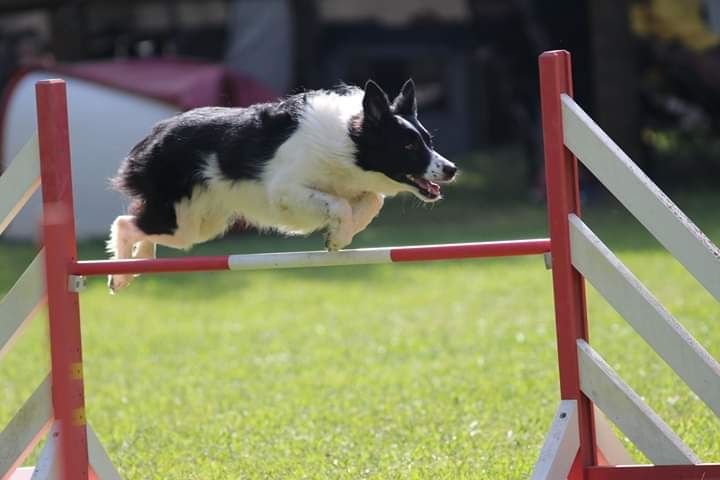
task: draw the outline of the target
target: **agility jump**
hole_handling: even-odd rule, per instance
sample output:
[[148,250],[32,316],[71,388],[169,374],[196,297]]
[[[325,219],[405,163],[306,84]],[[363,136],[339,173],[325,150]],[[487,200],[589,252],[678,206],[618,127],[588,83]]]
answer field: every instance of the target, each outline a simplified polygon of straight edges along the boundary
[[[0,234],[37,188],[43,187],[43,249],[0,303],[0,358],[8,351],[24,326],[39,308],[47,303],[51,350],[51,372],[0,434],[0,479],[118,479],[119,475],[86,420],[78,296],[88,275],[310,267],[544,254],[552,269],[560,381],[560,404],[534,470],[532,479],[720,479],[720,463],[703,463],[589,345],[584,280],[589,281],[716,414],[720,414],[720,365],[684,329],[580,219],[577,157],[716,299],[720,300],[720,250],[670,201],[594,123],[572,99],[570,53],[556,50],[540,56],[541,93],[550,239],[362,249],[333,252],[301,252],[160,259],[78,261],[76,246],[65,83],[57,79],[37,83],[38,131],[0,178]],[[606,423],[606,415],[654,464],[636,466]],[[19,468],[34,446],[50,431],[36,468]]]

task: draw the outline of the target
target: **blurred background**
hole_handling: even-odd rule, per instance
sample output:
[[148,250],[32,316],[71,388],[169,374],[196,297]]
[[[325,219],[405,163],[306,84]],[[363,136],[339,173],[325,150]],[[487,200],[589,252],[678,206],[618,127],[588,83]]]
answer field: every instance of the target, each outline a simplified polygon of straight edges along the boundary
[[[416,80],[421,121],[433,132],[438,149],[462,169],[458,182],[443,187],[444,200],[427,205],[406,194],[386,202],[380,216],[353,240],[352,247],[443,243],[547,236],[536,57],[544,50],[568,49],[573,55],[576,100],[717,245],[720,240],[720,141],[720,0],[67,0],[0,0],[0,170],[15,156],[35,130],[34,81],[61,76],[68,82],[74,193],[80,258],[103,258],[109,224],[127,205],[107,184],[122,159],[158,120],[200,105],[249,105],[298,91],[375,79],[393,96],[408,76]],[[559,399],[551,275],[539,257],[469,261],[284,270],[244,273],[143,275],[124,293],[110,298],[102,278],[91,280],[82,296],[84,374],[89,417],[123,478],[326,478],[337,479],[416,478],[528,479]],[[719,304],[588,174],[582,176],[583,219],[715,358],[720,358]],[[720,459],[720,422],[589,285],[588,304],[593,345],[701,459]],[[48,371],[45,322],[35,321],[0,365],[0,427],[6,424]],[[36,255],[40,211],[36,197],[0,238],[0,293],[8,291]],[[244,231],[184,252],[159,248],[159,256],[317,250],[323,246],[321,235],[287,238]],[[644,458],[624,440],[638,461]]]
[[[712,189],[720,182],[719,108],[720,104],[720,0],[646,0],[624,1],[588,0],[363,0],[212,0],[206,1],[0,0],[0,83],[4,92],[2,107],[2,163],[18,152],[34,127],[31,84],[40,77],[59,76],[69,80],[79,234],[104,234],[108,218],[122,207],[122,200],[107,189],[104,179],[112,175],[122,157],[157,120],[182,110],[207,104],[243,106],[305,89],[330,87],[341,82],[360,84],[373,77],[393,96],[406,78],[413,77],[417,85],[421,121],[435,134],[439,150],[456,161],[466,173],[458,186],[474,197],[499,202],[544,202],[536,56],[544,50],[563,48],[573,52],[575,93],[580,103],[656,182],[666,189]],[[22,237],[37,229],[33,222],[19,219],[8,233]],[[587,202],[604,196],[587,177],[582,191]]]

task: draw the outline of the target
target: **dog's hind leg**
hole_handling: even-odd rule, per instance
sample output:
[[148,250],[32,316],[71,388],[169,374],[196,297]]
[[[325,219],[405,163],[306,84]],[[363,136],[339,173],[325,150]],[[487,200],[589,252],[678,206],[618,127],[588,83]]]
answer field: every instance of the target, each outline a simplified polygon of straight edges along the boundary
[[136,243],[133,248],[132,254],[132,258],[137,258],[152,259],[156,258],[156,244],[148,239],[143,239]]
[[[136,243],[141,241],[145,235],[135,224],[136,217],[129,215],[123,215],[116,218],[111,227],[110,237],[107,243],[107,251],[112,254],[111,258],[120,260],[132,257],[133,247]],[[115,293],[120,289],[128,285],[131,281],[133,276],[129,274],[117,274],[108,276],[108,287],[111,293]]]

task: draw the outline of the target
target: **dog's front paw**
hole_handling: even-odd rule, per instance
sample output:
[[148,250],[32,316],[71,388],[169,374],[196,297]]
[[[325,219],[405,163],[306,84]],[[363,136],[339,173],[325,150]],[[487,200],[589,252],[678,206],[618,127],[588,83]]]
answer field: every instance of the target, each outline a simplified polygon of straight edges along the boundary
[[327,233],[325,239],[325,246],[328,251],[332,252],[340,250],[344,248],[350,244],[352,240],[352,236],[343,236],[336,234],[331,233]]
[[112,295],[116,294],[119,290],[124,288],[128,286],[131,282],[133,278],[133,275],[119,275],[109,275],[107,285],[109,290]]

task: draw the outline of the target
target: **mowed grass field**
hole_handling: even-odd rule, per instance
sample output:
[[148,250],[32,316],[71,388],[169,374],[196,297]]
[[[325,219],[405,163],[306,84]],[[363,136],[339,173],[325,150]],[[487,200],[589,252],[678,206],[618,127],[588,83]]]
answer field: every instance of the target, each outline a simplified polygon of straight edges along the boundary
[[[124,479],[517,479],[528,478],[559,400],[550,273],[539,257],[359,267],[141,277],[126,291],[110,297],[101,279],[92,279],[81,297],[87,415]],[[593,345],[705,461],[720,461],[720,427],[713,415],[589,286],[590,331]],[[448,200],[431,208],[419,207],[414,200],[392,199],[378,220],[354,242],[353,247],[539,237],[546,235],[545,211],[541,206],[491,204],[486,198],[457,194],[448,188]],[[644,230],[611,200],[586,207],[585,219],[713,355],[720,358],[720,306]],[[48,371],[45,318],[38,316],[0,365],[0,422],[4,425]],[[293,239],[243,234],[197,248],[191,254],[319,249],[321,238]],[[695,194],[678,196],[677,201],[716,243],[720,240],[719,194]],[[32,257],[34,246],[0,243],[0,290],[6,291]],[[102,256],[100,242],[81,245],[81,258]],[[628,446],[639,461],[646,461],[632,446]]]

